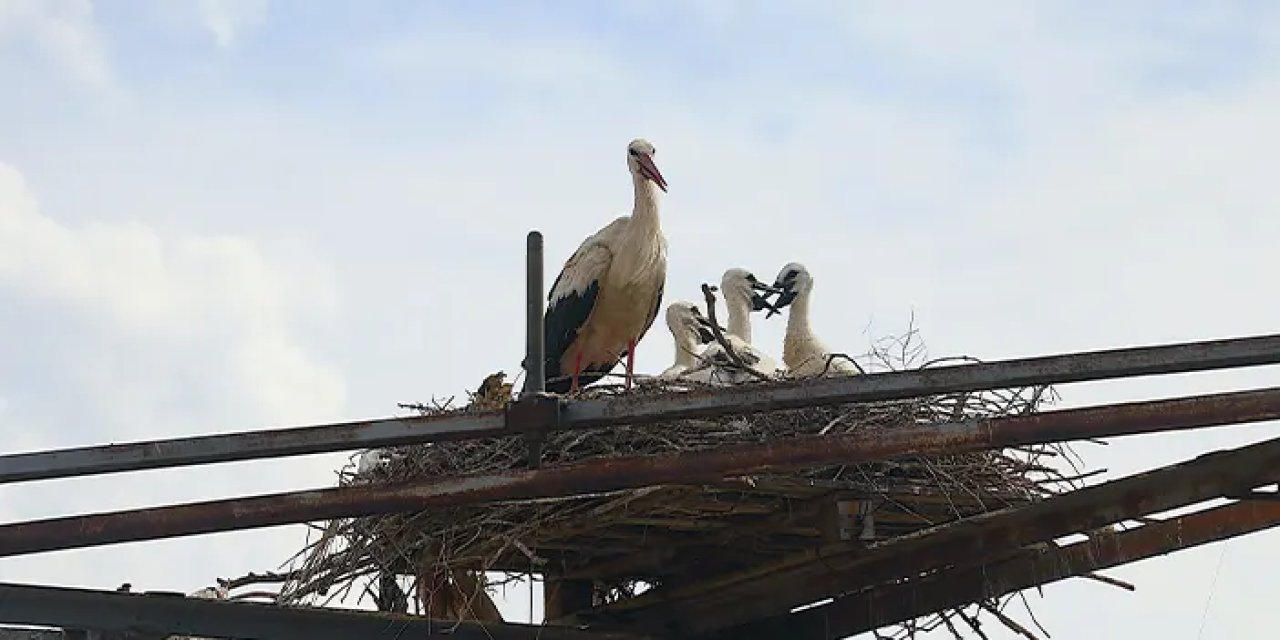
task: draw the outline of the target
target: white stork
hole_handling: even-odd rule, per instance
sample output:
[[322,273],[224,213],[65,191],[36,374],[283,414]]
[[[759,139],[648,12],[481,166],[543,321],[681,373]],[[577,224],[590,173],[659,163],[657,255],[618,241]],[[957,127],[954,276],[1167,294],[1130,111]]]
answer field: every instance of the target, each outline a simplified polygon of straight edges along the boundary
[[810,323],[810,304],[814,280],[803,264],[792,262],[782,268],[772,286],[780,293],[767,317],[790,305],[784,340],[783,361],[792,377],[812,377],[822,375],[848,375],[860,373],[850,360],[838,357],[832,358],[831,353],[813,333]]
[[710,320],[704,316],[696,304],[685,301],[677,301],[667,307],[665,315],[667,325],[672,335],[675,348],[674,363],[658,375],[659,379],[670,380],[679,378],[686,372],[698,365],[698,356],[702,346],[714,341],[714,334],[710,327]]
[[[728,312],[728,328],[726,340],[745,365],[766,376],[773,376],[776,372],[777,365],[774,359],[751,344],[752,334],[750,314],[756,311],[775,309],[760,292],[771,293],[780,293],[779,289],[760,283],[750,271],[740,268],[730,268],[722,276],[720,287]],[[706,361],[723,364],[732,362],[719,343],[712,343],[700,356]],[[720,381],[737,384],[754,378],[751,374],[740,371],[724,371],[719,378]]]
[[601,379],[626,355],[626,389],[633,385],[635,346],[654,323],[663,295],[667,266],[667,245],[660,226],[658,188],[665,192],[668,185],[654,163],[655,148],[645,139],[635,139],[627,146],[627,162],[634,188],[633,214],[618,218],[585,240],[567,261],[551,287],[545,318],[545,371],[547,392],[564,393]]

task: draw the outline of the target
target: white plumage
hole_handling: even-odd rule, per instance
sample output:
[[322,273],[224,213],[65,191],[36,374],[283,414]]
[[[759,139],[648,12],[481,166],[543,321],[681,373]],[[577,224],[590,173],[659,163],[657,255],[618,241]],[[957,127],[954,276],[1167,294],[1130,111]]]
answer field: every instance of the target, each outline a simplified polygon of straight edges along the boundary
[[632,215],[620,217],[586,239],[570,257],[552,285],[545,318],[546,390],[561,394],[604,377],[626,355],[626,388],[632,387],[635,347],[654,322],[661,303],[667,270],[667,244],[660,227],[658,189],[665,191],[667,184],[654,163],[655,147],[641,138],[628,144],[627,163],[632,176],[634,195]]
[[800,378],[828,375],[851,375],[860,373],[853,363],[842,357],[831,357],[831,353],[813,332],[810,322],[810,305],[814,282],[812,276],[802,264],[792,262],[782,268],[772,286],[779,291],[779,296],[773,305],[777,310],[790,306],[784,340],[783,359],[788,376]]
[[659,379],[672,380],[682,377],[685,373],[699,365],[699,355],[705,349],[704,345],[714,341],[714,335],[710,327],[710,321],[702,314],[700,309],[696,304],[686,301],[677,301],[668,306],[665,313],[666,323],[673,337],[674,349],[674,363],[658,375]]
[[[778,365],[774,359],[751,343],[752,333],[750,316],[752,312],[772,308],[760,292],[777,292],[774,288],[760,283],[750,271],[740,268],[731,268],[722,275],[720,287],[728,313],[728,327],[725,338],[732,349],[748,367],[765,376],[774,376]],[[748,372],[728,366],[733,361],[718,342],[712,342],[700,355],[705,367],[715,368],[711,381],[729,384],[738,384],[757,378]]]

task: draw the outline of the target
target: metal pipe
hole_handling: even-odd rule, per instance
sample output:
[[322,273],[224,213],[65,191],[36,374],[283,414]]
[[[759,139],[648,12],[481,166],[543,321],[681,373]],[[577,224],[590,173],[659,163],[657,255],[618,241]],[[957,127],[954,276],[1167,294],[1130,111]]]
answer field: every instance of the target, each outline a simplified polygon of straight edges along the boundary
[[349,422],[317,427],[303,427],[147,441],[131,443],[15,454],[0,456],[0,483],[89,475],[244,460],[322,453],[336,451],[463,439],[503,436],[505,423],[501,412],[475,414],[411,417]]
[[[818,379],[766,385],[751,384],[688,393],[567,401],[555,429],[574,429],[631,424],[645,424],[681,418],[738,415],[770,410],[845,403],[879,401],[954,392],[1273,364],[1280,363],[1280,335],[1263,336],[1161,346],[1131,348],[848,377]],[[78,448],[0,456],[0,483],[286,456],[501,435],[502,413],[380,420]]]
[[543,237],[539,231],[529,231],[527,241],[526,342],[526,378],[524,388],[525,392],[545,392],[544,276]]
[[639,636],[593,632],[539,625],[459,622],[381,613],[318,608],[293,607],[184,597],[180,594],[131,593],[0,583],[0,622],[88,629],[127,630],[166,637],[170,634],[235,638],[268,638],[274,640],[345,640],[360,638],[395,640],[428,636],[464,640],[634,640]]
[[847,464],[908,456],[930,455],[1087,438],[1096,438],[1280,419],[1280,387],[1261,390],[1112,405],[931,426],[915,426],[865,433],[789,439],[668,455],[600,459],[538,470],[467,476],[375,486],[358,486],[283,493],[0,525],[0,556],[325,520],[501,501],[577,495],[671,483],[697,484],[720,481],[724,476],[841,463]]
[[[527,235],[526,339],[526,378],[523,392],[517,404],[539,401],[534,396],[545,393],[545,346],[543,292],[543,239],[541,233],[535,230]],[[559,425],[542,423],[521,425],[519,419],[531,417],[538,423],[535,407],[516,406],[517,418],[513,423],[509,412],[507,422],[509,427],[521,428],[527,451],[527,465],[531,470],[541,466],[542,452],[547,432]]]

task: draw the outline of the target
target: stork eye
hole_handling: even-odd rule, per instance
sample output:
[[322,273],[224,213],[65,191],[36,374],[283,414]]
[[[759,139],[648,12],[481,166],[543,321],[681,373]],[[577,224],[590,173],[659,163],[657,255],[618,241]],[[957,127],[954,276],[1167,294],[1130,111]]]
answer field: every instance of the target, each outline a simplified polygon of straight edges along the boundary
[[757,282],[757,280],[753,274],[749,274],[746,276],[746,280],[753,283]]
[[638,153],[636,149],[629,149],[629,154],[632,156],[638,156]]

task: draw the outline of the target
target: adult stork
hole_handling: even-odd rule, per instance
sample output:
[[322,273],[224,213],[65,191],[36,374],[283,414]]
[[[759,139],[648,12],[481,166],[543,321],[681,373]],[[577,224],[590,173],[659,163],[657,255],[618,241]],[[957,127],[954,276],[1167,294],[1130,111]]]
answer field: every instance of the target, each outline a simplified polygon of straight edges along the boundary
[[654,162],[655,147],[643,138],[629,142],[626,157],[634,188],[633,212],[618,218],[585,240],[569,258],[550,289],[545,319],[546,390],[557,393],[572,392],[605,376],[626,355],[626,389],[633,385],[635,347],[653,324],[662,301],[667,267],[667,245],[660,226],[658,188],[665,192],[668,185]]
[[670,380],[679,378],[688,371],[699,365],[699,351],[707,344],[715,340],[709,319],[704,316],[696,304],[685,301],[677,301],[668,306],[665,313],[666,324],[672,335],[675,349],[674,363],[658,375],[659,379]]
[[773,285],[779,294],[766,318],[784,308],[790,306],[784,340],[783,359],[789,374],[794,377],[812,377],[822,375],[848,375],[861,373],[851,361],[840,357],[832,357],[831,353],[812,331],[810,320],[810,305],[814,279],[801,263],[791,262],[781,269]]

